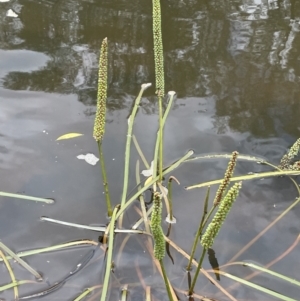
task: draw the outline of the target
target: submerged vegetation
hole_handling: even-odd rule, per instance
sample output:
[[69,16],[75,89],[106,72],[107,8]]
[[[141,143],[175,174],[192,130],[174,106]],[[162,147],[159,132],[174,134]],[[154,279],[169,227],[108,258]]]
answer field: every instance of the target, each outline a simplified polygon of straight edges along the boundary
[[[98,145],[102,178],[106,198],[107,214],[110,219],[107,226],[95,227],[69,223],[42,217],[42,220],[69,226],[87,229],[103,233],[103,243],[99,246],[98,242],[86,240],[67,243],[16,254],[0,241],[0,256],[11,278],[11,283],[0,286],[0,291],[13,289],[14,299],[20,299],[18,289],[20,285],[37,283],[31,280],[17,280],[11,267],[12,259],[35,276],[37,281],[42,281],[42,276],[29,266],[22,258],[50,251],[62,250],[79,245],[91,245],[101,249],[107,254],[103,258],[105,268],[103,284],[88,288],[74,300],[82,300],[95,291],[99,292],[101,301],[109,300],[109,292],[112,273],[115,264],[113,260],[115,238],[118,233],[127,233],[132,235],[141,234],[145,236],[145,246],[154,262],[154,269],[160,273],[164,282],[165,291],[168,299],[173,301],[182,300],[187,297],[191,300],[224,300],[224,295],[230,300],[236,300],[231,292],[233,287],[223,288],[218,282],[220,275],[234,280],[235,285],[243,284],[277,299],[290,301],[295,300],[280,293],[271,290],[250,281],[255,276],[261,272],[300,287],[300,282],[269,270],[271,266],[289,253],[296,245],[299,239],[280,257],[264,267],[235,260],[252,245],[290,210],[300,202],[300,191],[299,186],[292,176],[300,174],[299,161],[293,161],[300,151],[300,138],[295,143],[277,166],[261,159],[241,154],[235,151],[231,154],[222,154],[193,157],[194,152],[190,150],[178,160],[169,166],[165,166],[163,160],[163,130],[175,96],[175,91],[170,91],[165,97],[164,82],[163,43],[161,25],[161,9],[159,0],[153,0],[153,33],[156,80],[156,93],[159,110],[159,114],[156,143],[153,148],[153,163],[149,165],[137,140],[133,133],[134,122],[143,93],[151,84],[147,83],[142,85],[128,120],[124,165],[123,191],[119,202],[111,200],[106,174],[102,144],[105,128],[106,105],[107,95],[107,53],[109,49],[108,38],[103,39],[100,53],[97,104],[93,135]],[[256,237],[223,266],[212,266],[212,271],[205,270],[201,265],[206,255],[214,258],[213,244],[224,223],[242,188],[242,181],[275,176],[288,176],[295,186],[298,194],[296,200]],[[190,254],[188,254],[179,246],[168,237],[172,228],[177,226],[172,209],[172,181],[178,181],[171,173],[183,163],[197,160],[222,159],[229,159],[228,166],[222,179],[196,184],[186,187],[187,190],[196,189],[207,187],[207,193],[203,203],[203,211],[195,237]],[[171,247],[185,258],[188,283],[184,291],[173,285],[170,276],[164,266],[164,259]],[[136,160],[137,191],[129,198],[128,193],[129,169],[132,140],[141,159],[148,170],[146,182],[140,180],[139,158]],[[45,296],[59,289],[71,277],[83,269],[93,256],[93,252],[88,254],[64,280],[54,284],[45,290],[22,297],[27,299]],[[235,167],[238,162],[246,160],[272,167],[275,171],[244,175],[234,176]],[[129,229],[123,229],[123,214],[139,199],[140,212],[140,220]],[[201,296],[201,289],[196,289],[197,281],[200,275],[209,279],[220,291],[219,296]],[[240,278],[224,271],[228,265],[250,266],[256,271],[245,278]],[[128,292],[131,288],[131,284],[125,277],[122,282],[120,301],[127,300]],[[53,202],[50,200],[0,192],[2,196],[26,199],[36,201]],[[157,300],[152,294],[152,287],[145,285],[145,301]],[[165,210],[167,214],[168,234],[164,233],[162,225]],[[210,186],[220,184],[214,198],[210,199]],[[198,261],[193,258],[198,248],[202,248],[201,255]],[[124,238],[123,246],[128,243],[128,239]],[[150,197],[143,192],[151,191]],[[216,274],[216,281],[210,274]],[[164,100],[167,106],[162,106]]]

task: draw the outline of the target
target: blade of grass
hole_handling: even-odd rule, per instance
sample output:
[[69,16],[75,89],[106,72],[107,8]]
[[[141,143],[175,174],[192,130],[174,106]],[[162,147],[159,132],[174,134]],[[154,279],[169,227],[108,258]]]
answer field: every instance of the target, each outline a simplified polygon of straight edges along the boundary
[[[89,230],[100,232],[105,232],[107,231],[107,227],[105,226],[91,226],[73,223],[67,222],[49,218],[47,217],[41,217],[40,219],[44,221],[47,221],[52,223],[59,224],[67,226],[72,227]],[[122,233],[141,234],[146,234],[146,232],[141,230],[123,229],[115,229],[114,232],[117,233]]]
[[8,197],[13,198],[23,199],[38,202],[42,202],[48,204],[53,204],[54,202],[54,200],[50,199],[35,197],[19,194],[3,192],[4,191],[0,191],[0,196]]
[[[1,249],[0,251],[0,256],[3,260],[6,267],[11,278],[12,283],[16,283],[16,279],[12,269],[8,261],[2,251]],[[13,287],[14,293],[14,299],[17,300],[18,300],[19,296],[18,290],[18,286],[17,285]]]
[[[142,194],[139,196],[141,208],[143,216],[145,228],[146,232],[150,234],[150,227],[148,222],[147,213],[145,202],[143,195]],[[141,182],[140,177],[140,173],[139,160],[137,160],[136,167],[136,179],[137,183],[139,183]],[[141,189],[141,185],[139,185],[138,188],[139,191]]]
[[111,220],[109,226],[110,230],[109,231],[109,242],[107,254],[106,267],[102,291],[100,301],[105,301],[107,296],[109,282],[110,274],[112,267],[112,256],[113,252],[114,236],[114,230],[116,219],[116,215],[120,207],[120,205],[118,205],[114,208]]
[[226,277],[241,283],[252,288],[262,292],[271,296],[277,298],[281,300],[288,301],[297,301],[297,300],[286,296],[256,284],[245,280],[230,274],[222,271],[218,271],[216,270],[215,272],[220,274]]
[[[245,175],[236,177],[232,177],[230,180],[230,182],[232,182],[257,179],[261,178],[279,176],[298,175],[300,174],[300,171],[274,171],[270,172],[266,172],[253,174],[249,175]],[[216,180],[198,184],[186,187],[187,190],[209,186],[221,183],[223,179],[218,179],[220,180]]]
[[235,264],[241,264],[239,265],[250,267],[260,271],[271,275],[275,277],[279,278],[284,281],[289,282],[289,283],[300,287],[300,281],[298,281],[289,277],[288,277],[276,272],[263,267],[256,265],[252,263],[242,262],[238,262]]
[[85,289],[83,293],[81,293],[78,297],[73,300],[74,301],[79,301],[81,300],[96,289],[102,287],[102,285],[99,285]]
[[[82,244],[91,245],[98,245],[98,242],[93,241],[89,240],[84,240],[80,241],[76,241],[58,245],[50,247],[43,248],[31,250],[29,251],[19,252],[15,254],[19,257],[25,257],[33,255],[40,254],[47,252],[56,251],[56,250],[65,249]],[[9,256],[6,256],[6,259],[10,260],[13,257]],[[0,262],[4,260],[0,258]]]
[[1,286],[0,287],[0,292],[7,290],[16,286],[19,286],[24,284],[28,284],[37,283],[31,280],[21,280],[19,281],[14,282]]
[[15,260],[24,268],[29,272],[35,276],[37,280],[41,281],[42,280],[42,276],[31,267],[22,259],[19,257],[12,251],[3,243],[0,240],[0,248],[8,254]]
[[[199,160],[208,159],[214,159],[223,158],[230,159],[232,156],[232,154],[227,154],[229,153],[223,154],[213,154],[209,153],[211,154],[199,156],[188,159],[187,162]],[[256,162],[260,164],[265,164],[266,162],[264,158],[257,157],[241,154],[239,154],[239,161],[241,160],[252,161]]]
[[141,149],[135,136],[134,134],[132,137],[132,139],[133,141],[137,151],[141,158],[146,168],[146,169],[150,169],[150,166],[147,161]]
[[[163,129],[165,124],[173,102],[174,97],[176,93],[177,92],[172,91],[168,91],[168,96],[170,96],[167,107],[163,116],[160,126],[161,129]],[[153,176],[157,174],[157,169],[158,155],[160,140],[160,128],[157,132],[156,142],[155,146],[153,164]],[[154,190],[156,190],[156,186],[154,184],[155,188]]]
[[[296,239],[292,245],[284,252],[279,256],[264,266],[265,269],[268,269],[285,257],[295,248],[300,240],[300,235],[298,235]],[[260,274],[262,272],[256,271],[243,278],[246,280],[250,280],[254,277]],[[239,262],[230,262],[232,263],[225,264],[218,268],[220,268],[221,269],[228,266],[232,265],[239,264]],[[228,290],[231,289],[235,288],[240,283],[235,283],[227,288]]]
[[189,261],[186,269],[189,271],[191,270],[192,262],[192,258],[193,260],[194,256],[197,246],[204,224],[204,220],[207,213],[208,201],[209,201],[210,187],[208,187],[204,203],[204,207],[203,214],[201,220],[199,224],[197,233],[196,233],[192,248]]

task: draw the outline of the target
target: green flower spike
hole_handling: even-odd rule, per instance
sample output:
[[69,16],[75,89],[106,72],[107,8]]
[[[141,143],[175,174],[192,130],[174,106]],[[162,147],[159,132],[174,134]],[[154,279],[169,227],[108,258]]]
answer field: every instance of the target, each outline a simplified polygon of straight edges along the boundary
[[107,95],[107,45],[107,37],[102,42],[100,53],[99,66],[98,81],[97,104],[96,116],[95,116],[93,136],[97,142],[101,141],[103,138],[105,130],[106,103]]
[[222,200],[215,215],[210,223],[207,228],[201,240],[201,243],[204,248],[207,249],[211,248],[213,244],[214,240],[217,235],[231,208],[238,195],[240,189],[241,189],[242,184],[240,181],[239,183],[235,183],[233,186]]
[[160,0],[152,0],[153,14],[153,31],[154,49],[155,69],[156,87],[156,91],[158,95],[158,96],[163,97],[164,95],[164,70],[163,47],[162,39],[161,24],[161,11]]
[[293,145],[290,149],[288,153],[282,157],[281,162],[280,160],[279,168],[285,170],[287,169],[298,170],[298,164],[297,164],[294,166],[291,165],[291,162],[294,157],[298,155],[300,148],[300,137]]
[[235,150],[232,154],[232,156],[228,164],[228,166],[221,184],[220,185],[217,192],[213,203],[215,207],[219,205],[219,204],[222,199],[223,195],[227,188],[231,178],[234,172],[238,155],[238,152],[236,151]]
[[165,254],[165,243],[163,231],[161,225],[162,217],[162,206],[161,197],[159,193],[155,193],[154,198],[153,209],[151,217],[151,223],[150,225],[152,232],[154,240],[154,255],[156,259],[161,260],[164,258]]

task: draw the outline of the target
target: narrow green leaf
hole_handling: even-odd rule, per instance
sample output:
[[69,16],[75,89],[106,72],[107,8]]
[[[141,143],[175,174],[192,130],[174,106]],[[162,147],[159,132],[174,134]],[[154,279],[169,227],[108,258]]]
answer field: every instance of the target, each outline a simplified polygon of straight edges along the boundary
[[52,199],[47,199],[43,198],[35,197],[19,194],[9,193],[1,191],[0,192],[0,196],[4,196],[6,197],[22,199],[38,202],[43,202],[49,204],[53,204],[54,202],[54,200]]
[[290,282],[290,283],[295,285],[300,286],[300,282],[294,279],[288,277],[281,274],[257,265],[250,263],[243,262],[243,266],[248,266],[266,273],[272,275],[272,276],[277,277],[285,281]]
[[[252,175],[245,175],[236,177],[232,177],[230,180],[230,182],[242,181],[256,179],[268,177],[281,176],[299,175],[300,173],[300,171],[293,171],[289,170],[291,171],[276,171],[251,174]],[[216,180],[198,184],[186,187],[187,190],[209,186],[214,185],[221,183],[223,179],[218,179],[220,180]]]
[[234,280],[248,286],[252,288],[260,291],[265,293],[269,295],[277,298],[281,300],[288,301],[297,301],[297,300],[286,296],[271,290],[261,286],[245,280],[230,274],[220,271],[219,272],[220,274],[224,276]]

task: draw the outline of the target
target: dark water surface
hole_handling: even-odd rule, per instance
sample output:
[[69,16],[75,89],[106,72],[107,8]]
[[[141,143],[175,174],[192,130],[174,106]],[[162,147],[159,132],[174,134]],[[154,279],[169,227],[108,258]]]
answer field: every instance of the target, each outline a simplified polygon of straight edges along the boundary
[[[118,0],[50,1],[11,0],[0,5],[0,190],[37,196],[55,198],[56,204],[50,205],[0,197],[0,239],[14,251],[45,247],[73,240],[88,238],[97,241],[99,233],[40,222],[39,217],[44,216],[81,224],[103,224],[107,223],[99,166],[92,166],[76,158],[80,154],[93,153],[97,155],[97,146],[92,137],[95,108],[99,50],[103,37],[109,37],[109,71],[108,108],[106,134],[103,145],[113,204],[120,203],[127,119],[133,101],[143,83],[154,82],[151,1]],[[233,151],[265,158],[275,164],[300,135],[300,2],[296,0],[210,0],[169,1],[163,0],[162,4],[166,89],[176,91],[178,96],[165,128],[165,162],[169,164],[194,148],[196,155]],[[224,264],[293,202],[297,194],[291,182],[284,177],[244,182],[239,198],[214,244],[214,249],[220,265]],[[201,213],[205,189],[185,191],[184,186],[221,178],[226,167],[226,160],[191,161],[173,173],[182,184],[174,189],[174,209],[178,222],[172,229],[171,238],[189,253]],[[130,238],[117,264],[112,278],[114,285],[109,300],[118,300],[121,284],[129,284],[132,300],[143,300],[144,292],[135,268],[139,267],[146,285],[150,285],[157,300],[167,300],[160,276],[153,272],[151,260],[144,245],[145,239],[139,236]],[[300,208],[296,206],[291,212],[237,259],[264,265],[278,257],[292,245],[299,233]],[[20,288],[21,297],[39,291],[61,280],[91,251],[92,247],[43,254],[25,258],[31,265],[43,274],[47,283],[38,285],[25,285]],[[103,283],[103,251],[97,249],[90,265],[70,279],[62,288],[42,300],[72,300],[86,288]],[[145,93],[135,124],[134,131],[148,161],[151,161],[157,123],[157,104],[152,87]],[[175,265],[166,257],[167,270],[175,287],[185,290],[188,286],[184,269],[186,261],[172,249]],[[270,269],[299,280],[299,246]],[[298,300],[300,295],[298,288],[261,274],[252,281]],[[268,296],[246,287],[240,286],[230,292],[239,300],[273,300]],[[228,300],[202,275],[196,288],[197,293],[219,300]],[[236,174],[265,171],[271,169],[254,163],[238,163]],[[242,278],[250,273],[250,269],[234,266],[225,270]],[[80,138],[56,142],[56,137],[69,132],[84,133]],[[135,163],[138,156],[133,146],[130,191],[135,185]],[[17,280],[33,279],[26,271],[14,264]],[[0,286],[11,281],[4,265],[0,272]],[[1,299],[13,300],[13,293],[11,289],[0,294]],[[133,223],[137,219],[133,209],[127,217],[127,223]],[[235,282],[222,278],[220,284],[225,288]],[[117,235],[116,250],[120,249],[124,236]],[[6,11],[12,8],[19,17],[6,17]],[[89,300],[99,299],[99,288],[91,296]],[[210,269],[209,263],[205,258],[204,267]]]

